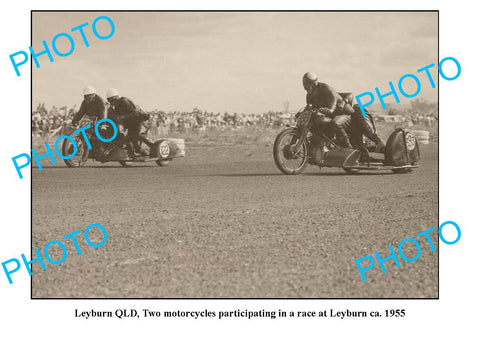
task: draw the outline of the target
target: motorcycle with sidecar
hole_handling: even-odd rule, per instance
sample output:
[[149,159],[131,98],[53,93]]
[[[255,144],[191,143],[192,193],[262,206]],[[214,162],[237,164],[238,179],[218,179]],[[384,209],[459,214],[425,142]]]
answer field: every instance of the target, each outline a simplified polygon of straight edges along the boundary
[[[420,155],[418,143],[414,134],[402,128],[397,128],[390,135],[387,141],[384,153],[374,152],[375,146],[369,146],[365,143],[357,148],[345,148],[337,145],[335,138],[330,138],[323,132],[314,135],[311,130],[314,116],[318,111],[308,106],[296,116],[295,126],[287,126],[277,136],[274,143],[273,152],[274,160],[279,170],[288,175],[294,175],[302,173],[309,164],[319,166],[319,168],[328,167],[340,167],[348,173],[356,173],[362,171],[390,170],[396,173],[408,173],[418,166]],[[375,123],[370,115],[369,122],[375,131]]]
[[[67,135],[71,138],[65,138],[62,145],[62,153],[64,157],[64,161],[68,167],[82,167],[89,158],[102,163],[111,162],[118,162],[123,166],[130,166],[134,163],[156,162],[158,166],[168,166],[174,158],[185,157],[185,148],[184,139],[178,139],[166,138],[155,141],[151,147],[147,156],[139,155],[135,154],[132,142],[124,135],[117,133],[117,137],[113,140],[109,142],[104,142],[99,139],[93,128],[85,129],[88,126],[95,126],[96,120],[85,115],[80,121],[76,131],[84,129],[88,143],[82,133],[75,133],[72,131]],[[107,140],[113,137],[113,127],[109,125],[102,129],[96,130],[103,135],[105,140]]]

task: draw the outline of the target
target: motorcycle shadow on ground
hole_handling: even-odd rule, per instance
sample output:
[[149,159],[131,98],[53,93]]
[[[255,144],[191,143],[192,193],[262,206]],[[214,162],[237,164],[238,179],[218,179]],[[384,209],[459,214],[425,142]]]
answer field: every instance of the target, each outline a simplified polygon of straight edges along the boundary
[[338,172],[328,172],[308,173],[301,174],[304,176],[318,176],[322,177],[323,176],[327,177],[332,176],[370,176],[391,175],[396,175],[392,172],[387,170],[383,171],[362,171],[354,173]]
[[282,173],[236,173],[214,174],[200,175],[198,176],[215,177],[263,177],[280,176],[291,177],[293,178],[299,176],[329,177],[342,176],[368,176],[391,175],[396,175],[392,172],[384,171],[370,172],[365,172],[352,173],[340,172],[330,172],[304,173],[296,175],[286,175]]
[[211,174],[201,175],[198,176],[207,177],[262,177],[281,176],[285,176],[284,174],[280,173],[219,173],[215,174]]
[[[124,169],[135,168],[141,168],[154,167],[154,166],[147,164],[142,165],[138,164],[139,165],[135,164],[136,165],[121,166],[123,165],[86,165],[79,167],[75,168],[71,168],[67,166],[55,165],[42,166],[42,169],[58,169],[56,170],[64,169],[68,169],[77,170],[83,168],[90,168],[113,169],[126,168]],[[37,165],[36,167],[32,167],[32,169],[38,169]]]

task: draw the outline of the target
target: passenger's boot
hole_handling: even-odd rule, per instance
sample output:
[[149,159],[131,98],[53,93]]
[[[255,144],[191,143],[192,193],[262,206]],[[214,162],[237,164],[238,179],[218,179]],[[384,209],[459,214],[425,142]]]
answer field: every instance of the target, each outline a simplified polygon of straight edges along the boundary
[[337,144],[345,148],[353,148],[350,142],[349,137],[345,130],[343,129],[337,129],[336,134],[337,140]]
[[146,134],[140,134],[139,136],[139,140],[144,143],[148,146],[150,147],[155,143],[147,137]]
[[375,148],[375,152],[378,153],[384,153],[385,151],[385,144],[380,138],[371,128],[369,124],[365,123],[362,127],[362,131],[365,136],[375,143],[376,147]]
[[144,156],[149,156],[149,152],[148,152],[142,148],[141,141],[139,140],[134,144],[135,148],[135,152],[137,155]]
[[384,153],[385,151],[385,144],[375,132],[374,134],[372,130],[371,133],[365,136],[368,138],[373,142],[376,144],[375,151],[377,153]]

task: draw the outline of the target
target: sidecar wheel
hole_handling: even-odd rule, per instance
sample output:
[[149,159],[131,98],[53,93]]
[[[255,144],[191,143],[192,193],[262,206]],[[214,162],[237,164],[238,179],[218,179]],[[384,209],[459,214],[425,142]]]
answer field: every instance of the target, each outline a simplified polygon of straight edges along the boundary
[[162,166],[160,167],[165,167],[169,165],[170,164],[172,160],[170,159],[161,159],[163,160],[158,159],[160,160],[156,160],[157,165]]
[[276,138],[274,143],[273,154],[275,163],[277,166],[284,174],[291,175],[299,174],[304,171],[307,165],[308,155],[308,150],[306,142],[304,141],[301,146],[299,151],[295,156],[291,153],[300,136],[299,130],[292,128],[287,128],[281,132]]
[[[65,164],[69,167],[80,167],[84,165],[88,159],[89,154],[89,150],[83,139],[79,136],[75,136],[77,137],[72,137],[74,140],[77,147],[77,151],[74,157],[68,159],[64,159]],[[69,139],[64,139],[62,146],[62,155],[67,156],[72,155],[74,150],[74,146]]]

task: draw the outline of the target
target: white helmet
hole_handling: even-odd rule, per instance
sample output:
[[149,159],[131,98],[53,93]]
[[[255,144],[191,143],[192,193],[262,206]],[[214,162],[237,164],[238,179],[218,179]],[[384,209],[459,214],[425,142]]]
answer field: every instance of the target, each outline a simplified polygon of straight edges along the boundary
[[303,85],[310,85],[315,83],[318,79],[317,75],[316,74],[311,72],[308,72],[304,74],[303,79]]
[[89,85],[85,86],[83,90],[83,94],[84,96],[86,95],[95,94],[96,92],[93,86]]
[[113,88],[109,88],[108,90],[107,88],[107,93],[106,95],[107,99],[115,96],[119,96],[119,93],[117,89]]

